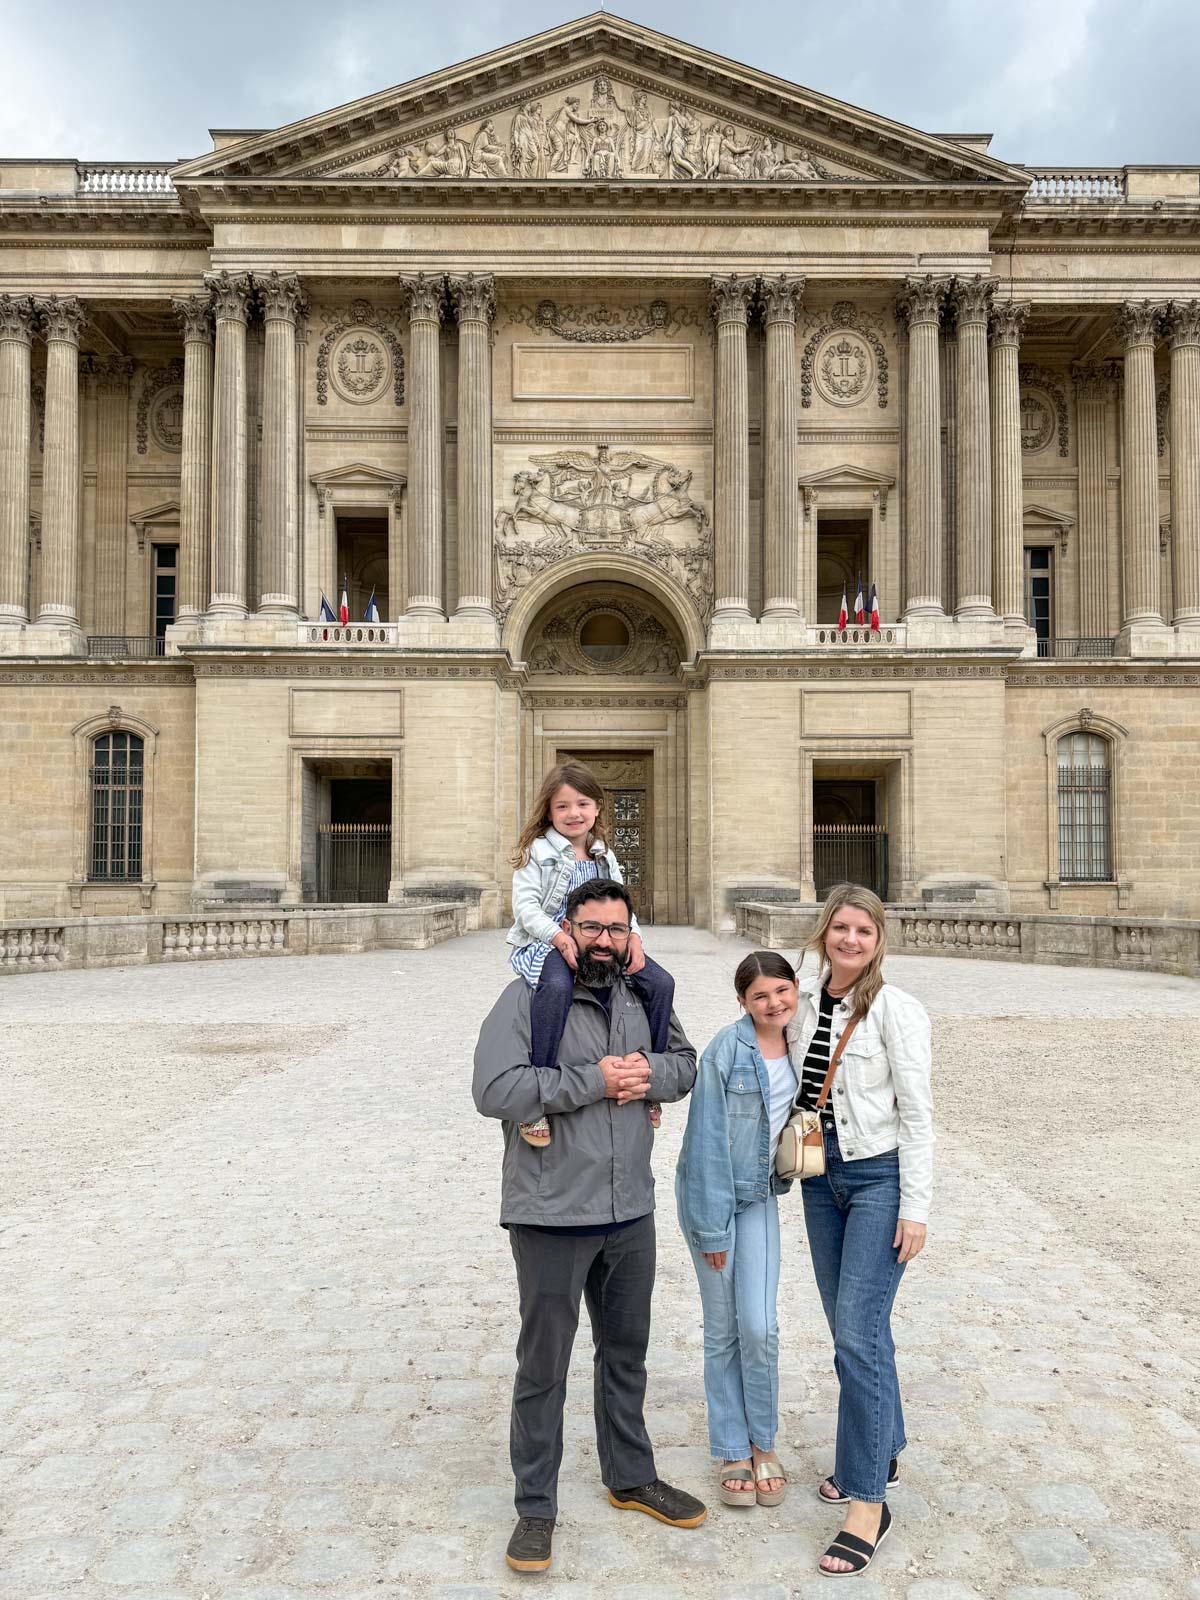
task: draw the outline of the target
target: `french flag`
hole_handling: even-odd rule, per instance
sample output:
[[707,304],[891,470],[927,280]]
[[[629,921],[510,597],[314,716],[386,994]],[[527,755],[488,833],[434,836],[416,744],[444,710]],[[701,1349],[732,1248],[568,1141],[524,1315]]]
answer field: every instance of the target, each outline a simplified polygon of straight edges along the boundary
[[870,628],[872,632],[880,633],[880,617],[876,590],[876,586],[872,582],[871,592]]
[[323,592],[321,592],[321,598],[319,620],[323,622],[328,622],[335,623],[337,618],[331,606]]
[[341,594],[339,612],[339,620],[342,625],[348,624],[348,593],[346,576],[344,576]]
[[377,606],[374,586],[373,588],[366,608],[365,621],[369,624],[378,624],[381,620],[379,611]]
[[848,621],[847,598],[845,583],[844,582],[837,625],[839,631],[846,629]]
[[854,612],[856,625],[861,626],[865,623],[865,611],[861,580],[862,579],[858,579],[856,597],[854,607]]

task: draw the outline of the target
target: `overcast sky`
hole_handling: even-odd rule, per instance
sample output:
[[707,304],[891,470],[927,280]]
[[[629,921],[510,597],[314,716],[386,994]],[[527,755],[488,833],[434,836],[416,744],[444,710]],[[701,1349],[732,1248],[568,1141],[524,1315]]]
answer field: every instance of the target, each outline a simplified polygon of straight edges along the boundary
[[[652,28],[930,132],[993,132],[993,154],[1032,164],[1200,163],[1200,7],[1195,0],[815,0],[624,0],[613,9]],[[208,127],[277,127],[533,34],[582,14],[589,6],[538,0],[357,0],[209,0],[205,5],[112,0],[99,7],[79,0],[4,0],[0,156],[54,156],[99,160],[188,158],[209,150]]]

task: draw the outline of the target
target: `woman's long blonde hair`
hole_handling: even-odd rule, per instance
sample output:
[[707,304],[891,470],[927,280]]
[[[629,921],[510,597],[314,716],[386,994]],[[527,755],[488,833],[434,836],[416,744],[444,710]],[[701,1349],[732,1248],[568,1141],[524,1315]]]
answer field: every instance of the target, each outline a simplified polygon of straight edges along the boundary
[[854,1006],[853,1019],[860,1020],[865,1017],[884,982],[882,966],[886,948],[886,925],[884,904],[874,893],[861,885],[843,883],[834,886],[829,892],[814,932],[804,947],[805,952],[814,950],[818,958],[823,977],[830,965],[826,949],[826,938],[833,919],[839,910],[848,907],[865,912],[874,922],[878,934],[876,950],[853,987]]
[[597,803],[597,820],[587,840],[589,851],[595,842],[606,837],[604,792],[594,773],[582,763],[570,760],[556,764],[546,775],[536,795],[533,807],[520,833],[511,861],[514,866],[523,867],[529,862],[532,843],[553,826],[550,814],[550,804],[557,791],[566,784]]

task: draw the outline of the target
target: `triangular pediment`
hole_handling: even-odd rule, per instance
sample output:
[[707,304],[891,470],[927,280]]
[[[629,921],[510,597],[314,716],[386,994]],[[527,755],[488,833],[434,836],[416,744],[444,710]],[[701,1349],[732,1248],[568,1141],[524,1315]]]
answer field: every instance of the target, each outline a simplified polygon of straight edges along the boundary
[[405,474],[393,473],[367,463],[352,463],[310,475],[310,482],[318,488],[381,487],[388,489],[404,487],[407,481]]
[[1028,526],[1040,525],[1049,529],[1071,529],[1077,520],[1071,513],[1037,504],[1026,504],[1023,509],[1023,521]]
[[685,44],[608,14],[600,13],[267,134],[255,134],[174,170],[176,187],[279,183],[320,186],[539,182],[834,185],[972,185],[1023,192],[1026,176],[968,144],[929,135]]
[[894,486],[896,477],[854,465],[846,464],[825,469],[801,476],[798,481],[800,487],[805,489],[866,488],[873,490],[887,490]]

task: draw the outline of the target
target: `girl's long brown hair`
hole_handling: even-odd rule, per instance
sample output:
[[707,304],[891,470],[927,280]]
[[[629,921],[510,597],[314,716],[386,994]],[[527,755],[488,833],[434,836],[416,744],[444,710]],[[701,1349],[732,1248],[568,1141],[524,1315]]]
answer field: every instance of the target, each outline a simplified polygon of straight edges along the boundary
[[597,820],[587,840],[589,850],[595,842],[606,837],[604,792],[592,770],[580,762],[570,760],[556,765],[548,772],[539,789],[532,809],[520,833],[511,861],[514,866],[523,867],[529,862],[532,843],[551,827],[550,804],[557,791],[566,784],[597,803]]
[[823,978],[830,966],[825,946],[827,933],[838,910],[849,907],[866,913],[874,923],[878,934],[876,951],[853,987],[854,1005],[853,1016],[857,1021],[864,1017],[884,984],[882,966],[886,945],[885,905],[874,893],[861,885],[842,883],[831,889],[824,904],[816,929],[803,948],[817,953]]

